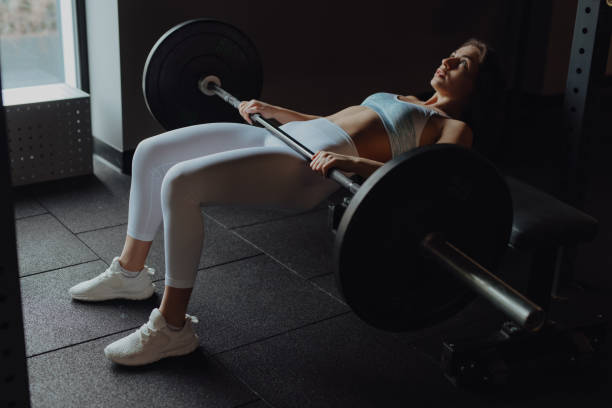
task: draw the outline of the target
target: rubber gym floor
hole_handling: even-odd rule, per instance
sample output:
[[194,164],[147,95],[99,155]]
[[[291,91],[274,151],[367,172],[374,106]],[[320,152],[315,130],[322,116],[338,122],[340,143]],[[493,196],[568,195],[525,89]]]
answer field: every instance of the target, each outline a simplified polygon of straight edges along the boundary
[[[196,284],[187,312],[200,318],[196,327],[201,346],[189,356],[169,358],[147,366],[129,368],[114,365],[102,354],[105,346],[137,329],[160,303],[164,285],[163,228],[159,230],[146,264],[155,268],[156,295],[145,301],[120,300],[95,303],[72,301],[67,288],[103,272],[122,249],[127,225],[130,179],[94,155],[94,177],[58,181],[16,189],[15,215],[31,400],[34,407],[115,407],[119,406],[226,407],[475,407],[608,406],[612,398],[612,381],[605,374],[572,378],[539,377],[523,389],[477,391],[453,386],[443,374],[439,361],[442,340],[485,333],[498,327],[503,317],[486,302],[480,299],[445,323],[417,332],[396,334],[377,330],[360,321],[343,302],[334,282],[332,260],[333,238],[327,226],[326,203],[303,214],[281,210],[232,207],[202,207],[206,236]],[[574,290],[568,301],[554,304],[553,315],[559,321],[578,321],[584,316],[611,308],[606,289]],[[521,259],[511,258],[507,267],[520,267]],[[522,277],[516,276],[511,282],[520,288]]]

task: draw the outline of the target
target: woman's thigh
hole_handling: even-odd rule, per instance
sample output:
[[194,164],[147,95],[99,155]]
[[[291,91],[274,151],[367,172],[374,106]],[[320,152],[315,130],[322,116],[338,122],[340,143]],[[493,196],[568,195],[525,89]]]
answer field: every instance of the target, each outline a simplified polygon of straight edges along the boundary
[[265,129],[245,124],[233,123],[208,123],[176,129],[153,136],[140,142],[136,150],[133,161],[133,166],[142,166],[146,168],[161,170],[159,175],[162,176],[173,165],[179,162],[199,157],[226,151],[251,147],[263,146],[269,134]]
[[162,201],[166,211],[171,211],[174,202],[180,203],[186,201],[196,204],[211,205],[241,205],[302,210],[311,209],[340,187],[334,182],[311,170],[307,161],[285,146],[266,146],[247,148],[218,153],[181,162],[175,165],[167,172],[162,185]]
[[[310,169],[308,161],[275,137],[265,131],[264,145],[224,151],[183,161],[172,166],[164,178],[162,188],[162,199],[169,203],[173,200],[181,200],[185,199],[202,204],[238,204],[296,209],[308,209],[313,207],[339,188],[335,182]],[[357,155],[356,149],[351,139],[341,128],[324,118],[309,121],[291,122],[280,127],[314,152],[322,149],[350,155]]]
[[[135,166],[143,166],[161,170],[160,176],[164,175],[171,166],[182,161],[227,151],[245,148],[266,146],[287,147],[285,143],[270,133],[266,129],[246,124],[232,123],[209,123],[172,130],[143,140],[138,146],[133,160]],[[314,120],[290,122],[279,127],[315,153],[319,150],[327,150],[350,155],[359,155],[349,135],[336,125],[324,118],[319,118]],[[292,151],[296,156],[300,157],[297,153]]]

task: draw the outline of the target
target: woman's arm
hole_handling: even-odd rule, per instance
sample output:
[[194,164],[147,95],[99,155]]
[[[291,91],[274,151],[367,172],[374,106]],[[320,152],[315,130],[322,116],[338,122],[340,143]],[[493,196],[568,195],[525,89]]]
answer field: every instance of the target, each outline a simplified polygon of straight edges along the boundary
[[356,161],[355,169],[353,172],[361,176],[366,179],[373,173],[378,169],[384,165],[384,163],[364,158],[355,157]]
[[473,134],[469,126],[463,122],[454,120],[452,121],[445,121],[445,125],[441,128],[440,137],[436,143],[437,144],[442,144],[446,143],[462,145],[469,148],[472,147],[473,141]]
[[355,173],[366,179],[379,168],[385,164],[383,163],[368,159],[354,156],[349,156],[327,151],[318,151],[313,157],[310,166],[314,171],[321,172],[324,177],[332,167],[342,171]]
[[242,101],[239,106],[239,111],[242,117],[250,124],[252,124],[249,115],[258,113],[266,119],[276,119],[281,125],[293,121],[304,121],[318,118],[321,116],[312,115],[308,115],[277,106],[272,105],[258,100],[252,100],[248,101]]

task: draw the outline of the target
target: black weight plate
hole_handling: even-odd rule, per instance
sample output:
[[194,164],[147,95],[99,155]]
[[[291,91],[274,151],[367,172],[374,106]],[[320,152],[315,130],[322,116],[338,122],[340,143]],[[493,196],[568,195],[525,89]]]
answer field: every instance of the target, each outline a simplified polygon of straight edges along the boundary
[[208,122],[244,122],[236,109],[218,97],[205,95],[198,89],[198,81],[209,75],[215,75],[221,79],[221,87],[240,100],[258,99],[261,93],[263,78],[260,57],[252,41],[243,33],[235,27],[227,23],[212,19],[197,19],[184,22],[170,29],[159,39],[150,52],[145,65],[143,76],[143,92],[148,109],[161,125],[167,130]]
[[442,144],[422,147],[405,153],[387,163],[368,178],[352,199],[343,216],[336,233],[334,253],[336,281],[346,301],[360,318],[375,327],[395,332],[414,330],[434,325],[457,313],[473,300],[477,295],[448,272],[421,255],[420,244],[427,232],[444,232],[447,240],[490,270],[495,271],[506,247],[511,232],[513,212],[511,195],[504,179],[490,162],[468,149],[457,145]]

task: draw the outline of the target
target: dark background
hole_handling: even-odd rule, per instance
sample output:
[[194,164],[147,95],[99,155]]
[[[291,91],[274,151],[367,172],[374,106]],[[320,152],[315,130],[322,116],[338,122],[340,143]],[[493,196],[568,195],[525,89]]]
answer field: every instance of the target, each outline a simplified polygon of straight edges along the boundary
[[[384,1],[355,3],[347,1],[327,2],[319,0],[300,3],[290,3],[278,0],[262,2],[181,2],[179,7],[168,1],[140,1],[118,2],[121,73],[121,99],[123,115],[123,152],[129,156],[140,140],[163,131],[147,110],[142,98],[141,81],[143,64],[152,46],[163,33],[180,22],[196,17],[213,17],[233,23],[251,37],[260,52],[264,69],[264,84],[261,100],[309,114],[327,115],[349,106],[358,104],[371,93],[381,91],[424,96],[433,91],[429,82],[442,58],[470,37],[481,38],[499,51],[507,82],[506,111],[495,132],[487,136],[497,144],[499,155],[491,158],[506,174],[513,175],[559,198],[563,198],[562,188],[564,171],[568,166],[568,137],[565,126],[563,103],[578,0],[505,1],[491,0],[406,2]],[[601,229],[596,241],[578,249],[574,255],[576,277],[607,285],[612,281],[603,271],[610,269],[611,223],[609,219],[610,198],[609,131],[605,113],[610,111],[608,92],[602,88],[600,96],[595,96],[601,103],[601,122],[592,126],[587,175],[587,196],[582,209],[600,220]],[[97,134],[94,121],[93,136],[104,139],[105,135]],[[92,88],[92,106],[95,105],[96,90]],[[612,74],[612,64],[608,63],[607,73]]]

